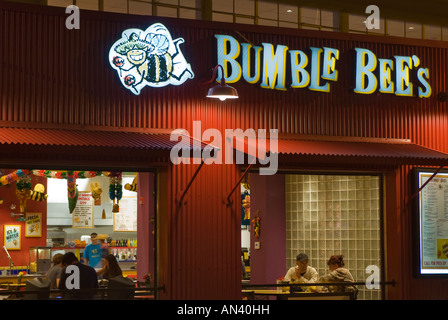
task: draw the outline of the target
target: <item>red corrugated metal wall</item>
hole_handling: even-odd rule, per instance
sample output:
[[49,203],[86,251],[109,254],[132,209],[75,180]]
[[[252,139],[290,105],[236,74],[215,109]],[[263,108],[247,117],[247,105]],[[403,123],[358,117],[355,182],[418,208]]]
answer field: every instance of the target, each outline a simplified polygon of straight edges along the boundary
[[[215,128],[222,131],[227,128],[277,128],[282,133],[392,138],[408,138],[416,143],[448,153],[447,134],[447,103],[439,103],[436,98],[438,92],[447,90],[447,44],[441,42],[413,41],[403,39],[258,27],[152,17],[133,16],[81,11],[81,30],[66,30],[65,25],[65,8],[34,7],[1,3],[0,8],[1,75],[0,98],[0,122],[14,121],[63,125],[69,124],[117,127],[162,128],[183,128],[191,131],[193,121],[202,120],[202,129]],[[174,197],[182,192],[198,166],[184,165],[169,169],[167,189],[168,208],[162,215],[169,233],[161,247],[166,251],[161,279],[168,287],[164,297],[178,299],[230,299],[239,297],[240,265],[239,257],[240,237],[238,205],[233,206],[234,213],[221,202],[237,181],[239,174],[235,166],[204,166],[187,194],[188,203],[176,211]],[[242,42],[283,44],[292,49],[306,50],[310,46],[339,48],[341,55],[338,63],[339,81],[331,84],[331,93],[316,93],[307,89],[267,90],[241,81],[233,85],[239,90],[240,99],[223,103],[205,100],[206,87],[200,84],[209,80],[216,62],[216,42],[214,34],[230,34]],[[145,88],[138,97],[131,94],[121,86],[116,74],[107,61],[109,48],[127,28],[146,28],[154,22],[163,22],[174,37],[183,37],[182,52],[193,68],[195,78],[178,87],[170,86],[158,89]],[[382,94],[354,95],[350,72],[354,61],[353,47],[369,48],[380,58],[390,58],[396,55],[418,55],[422,65],[429,68],[433,94],[430,99],[408,98]],[[419,281],[412,279],[411,213],[395,211],[386,213],[392,216],[387,227],[387,252],[400,252],[402,264],[388,265],[389,274],[400,276],[400,287],[394,291],[391,298],[440,298],[443,287],[436,281]],[[399,204],[402,208],[410,191],[409,167],[397,172]]]

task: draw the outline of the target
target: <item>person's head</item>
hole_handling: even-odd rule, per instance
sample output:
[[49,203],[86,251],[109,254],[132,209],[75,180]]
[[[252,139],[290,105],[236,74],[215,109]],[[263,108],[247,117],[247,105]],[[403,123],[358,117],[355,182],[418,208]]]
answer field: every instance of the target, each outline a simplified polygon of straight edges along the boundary
[[53,260],[53,264],[55,265],[59,265],[63,262],[62,261],[64,255],[60,253],[58,253],[54,255]]
[[62,259],[62,263],[64,266],[68,266],[76,263],[80,261],[78,259],[73,252],[68,252],[64,254]]
[[98,238],[96,237],[98,237],[97,233],[91,233],[90,237],[92,242],[92,244],[97,244],[98,242]]
[[98,234],[100,235],[96,235],[98,236],[96,237],[101,244],[105,244],[106,238],[109,237],[105,234]]
[[107,256],[102,259],[104,264],[109,271],[110,274],[116,275],[121,274],[121,268],[120,268],[116,258],[113,254],[108,254]]
[[308,257],[305,253],[301,253],[297,255],[296,259],[296,263],[301,273],[306,272],[307,267],[308,263]]
[[330,271],[332,271],[340,267],[343,267],[345,264],[343,260],[343,255],[334,255],[332,256],[331,256],[327,263],[330,269]]
[[104,263],[105,261],[106,266],[107,266],[116,265],[114,264],[118,265],[118,263],[116,258],[113,254],[110,254],[106,255],[103,259]]

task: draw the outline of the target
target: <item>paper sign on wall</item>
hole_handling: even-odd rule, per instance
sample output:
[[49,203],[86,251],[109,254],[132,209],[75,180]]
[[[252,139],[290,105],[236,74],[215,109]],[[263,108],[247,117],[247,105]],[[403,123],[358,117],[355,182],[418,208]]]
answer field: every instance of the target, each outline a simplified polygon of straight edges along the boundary
[[21,248],[21,225],[4,225],[4,246],[9,250],[20,250]]
[[78,195],[77,203],[75,208],[72,214],[72,228],[94,228],[94,200],[91,195],[91,192],[84,191],[80,191]]
[[120,201],[120,212],[114,213],[113,218],[113,231],[117,231],[126,232],[126,231],[135,232],[137,231],[137,197],[126,197],[124,195]]
[[25,232],[25,237],[41,237],[42,221],[42,214],[40,213],[36,213],[28,212],[26,213]]

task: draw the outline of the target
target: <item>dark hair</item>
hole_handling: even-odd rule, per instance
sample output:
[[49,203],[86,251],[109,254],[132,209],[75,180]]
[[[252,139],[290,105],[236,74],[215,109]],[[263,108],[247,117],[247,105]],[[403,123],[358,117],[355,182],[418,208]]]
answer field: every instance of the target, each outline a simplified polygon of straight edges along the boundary
[[104,259],[106,259],[108,262],[108,267],[106,270],[106,271],[103,276],[106,279],[113,278],[113,277],[122,275],[122,271],[119,265],[118,264],[116,257],[112,254],[108,254]]
[[78,259],[73,252],[69,252],[65,253],[62,259],[62,261],[63,265],[67,266],[73,264],[71,263],[80,261]]
[[90,236],[97,236],[97,233],[93,232],[93,234],[92,232]]
[[301,253],[297,255],[296,260],[297,261],[304,261],[304,260],[308,261],[308,257],[305,253]]
[[58,253],[54,255],[53,260],[53,264],[56,265],[60,264],[62,262],[63,258],[64,255],[60,253]]
[[345,264],[343,260],[343,255],[335,255],[331,256],[327,263],[327,265],[331,265],[335,264],[339,266],[337,267],[343,267]]

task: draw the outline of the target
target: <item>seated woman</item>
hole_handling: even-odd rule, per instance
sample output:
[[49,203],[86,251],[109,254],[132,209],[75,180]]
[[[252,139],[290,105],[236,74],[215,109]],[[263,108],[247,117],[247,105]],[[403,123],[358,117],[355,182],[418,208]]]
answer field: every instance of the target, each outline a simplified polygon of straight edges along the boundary
[[122,276],[122,271],[117,261],[115,256],[111,254],[109,254],[104,258],[102,259],[103,265],[103,266],[97,273],[98,276],[102,275],[103,279],[109,279],[118,276]]
[[[344,268],[345,264],[343,260],[343,255],[337,255],[339,256],[333,255],[335,256],[331,256],[327,263],[330,269],[330,273],[320,277],[319,282],[354,282],[354,278],[348,269]],[[349,292],[354,292],[356,297],[357,290],[356,286],[352,285],[345,286],[329,286],[329,292],[342,292],[344,291]]]

